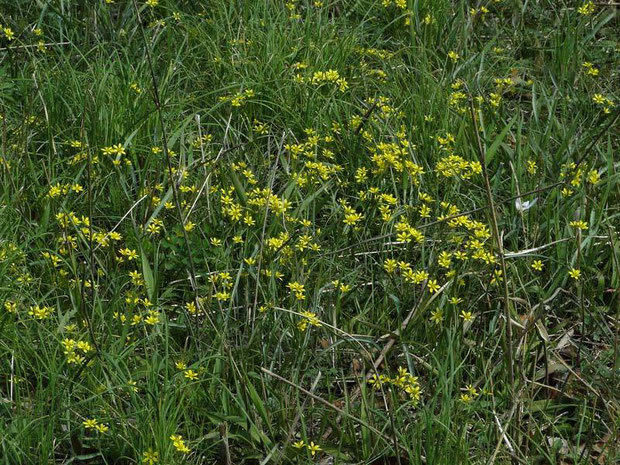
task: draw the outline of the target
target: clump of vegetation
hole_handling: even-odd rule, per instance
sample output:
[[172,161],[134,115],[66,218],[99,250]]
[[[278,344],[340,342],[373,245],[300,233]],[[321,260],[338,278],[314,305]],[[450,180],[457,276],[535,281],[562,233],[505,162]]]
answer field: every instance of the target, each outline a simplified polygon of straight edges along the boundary
[[618,463],[618,332],[620,301],[618,50],[617,6],[605,2],[488,0],[290,0],[198,2],[178,0],[4,1],[0,13],[0,457],[2,463],[179,464],[229,463],[564,464]]

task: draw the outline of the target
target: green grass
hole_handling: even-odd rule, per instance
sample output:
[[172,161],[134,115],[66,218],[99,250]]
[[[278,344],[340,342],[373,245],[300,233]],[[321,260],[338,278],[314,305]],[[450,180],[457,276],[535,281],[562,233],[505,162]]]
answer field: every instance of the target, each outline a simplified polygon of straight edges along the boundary
[[618,464],[618,322],[620,307],[618,40],[617,6],[569,1],[517,1],[409,0],[404,2],[359,0],[210,2],[160,0],[155,7],[132,0],[1,2],[0,23],[0,463],[5,464],[349,463],[396,464]]

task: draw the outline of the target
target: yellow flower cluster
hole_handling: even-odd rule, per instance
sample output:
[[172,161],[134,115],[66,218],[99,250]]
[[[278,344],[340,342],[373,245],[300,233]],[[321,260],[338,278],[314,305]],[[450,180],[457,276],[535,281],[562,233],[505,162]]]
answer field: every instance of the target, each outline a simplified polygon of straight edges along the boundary
[[287,286],[291,292],[295,297],[298,300],[305,300],[306,296],[305,294],[306,290],[304,285],[296,281],[291,281]]
[[310,326],[321,327],[322,324],[315,313],[308,311],[299,312],[303,318],[297,323],[297,326],[300,331],[304,331]]
[[101,149],[102,153],[110,158],[114,157],[112,161],[114,166],[120,166],[123,162],[127,165],[131,165],[131,160],[125,157],[126,153],[126,149],[121,143],[117,143],[110,146],[106,146]]
[[417,243],[421,243],[424,239],[424,235],[418,230],[410,225],[406,220],[401,218],[395,226],[397,233],[397,240],[403,242],[409,243],[409,242],[413,241]]
[[581,65],[585,68],[587,74],[593,76],[598,76],[599,72],[599,69],[594,66],[591,62],[585,62]]
[[358,225],[358,223],[362,221],[364,217],[361,213],[356,212],[356,210],[348,205],[343,205],[344,213],[344,218],[343,220],[344,224],[352,227],[355,229]]
[[393,5],[398,8],[403,10],[407,8],[407,0],[382,0],[382,5],[387,8]]
[[409,154],[407,146],[403,143],[385,142],[381,142],[375,147],[368,148],[372,154],[371,159],[373,163],[373,174],[380,174],[390,169],[394,170],[398,173],[408,173],[416,186],[419,182],[418,176],[425,173],[422,167],[409,159]]
[[92,346],[89,342],[85,341],[75,341],[74,339],[66,338],[61,341],[61,343],[64,349],[64,353],[67,359],[67,363],[72,364],[79,364],[84,363],[85,359],[84,355],[94,350]]
[[316,453],[322,450],[320,446],[313,441],[310,441],[310,443],[305,443],[305,441],[301,440],[297,441],[292,444],[293,447],[300,450],[305,449],[309,452],[310,452],[313,458],[316,454]]
[[468,161],[458,155],[451,154],[440,159],[435,166],[435,170],[438,176],[440,175],[447,178],[454,177],[459,177],[462,179],[469,179],[475,175],[480,174],[483,169],[478,161]]
[[108,431],[109,427],[106,425],[96,420],[91,418],[84,421],[82,423],[87,430],[92,429],[93,429],[100,433],[104,433]]
[[84,190],[83,186],[77,183],[67,183],[65,184],[57,183],[51,185],[48,192],[47,196],[50,198],[55,198],[61,195],[66,195],[70,193],[70,192],[75,193],[79,193]]
[[[259,188],[253,188],[248,194],[247,204],[250,206],[257,207],[257,209],[262,210],[268,207],[269,211],[277,215],[285,215],[291,207],[291,202],[287,199],[276,196],[270,189],[266,188],[263,189]],[[225,199],[222,195],[222,202],[224,206],[231,205],[230,197]]]
[[410,374],[407,369],[403,367],[399,367],[397,376],[391,378],[385,375],[378,375],[374,374],[368,381],[375,389],[379,389],[384,385],[396,387],[408,395],[413,404],[416,405],[419,403],[421,395],[421,388],[417,377]]
[[596,7],[593,1],[589,0],[587,0],[577,9],[578,13],[584,16],[588,16],[592,15],[595,11]]
[[255,96],[255,91],[251,89],[247,89],[243,91],[230,95],[218,97],[220,102],[230,102],[231,106],[236,107],[240,107],[245,104],[247,100]]
[[15,37],[14,31],[9,27],[4,27],[0,26],[0,30],[4,35],[4,36],[8,41],[12,41]]
[[611,113],[611,109],[615,106],[614,101],[609,98],[599,93],[595,93],[592,99],[592,100],[595,104],[602,107],[605,114],[607,114]]
[[182,436],[174,434],[170,436],[170,439],[173,443],[173,445],[177,451],[181,452],[185,454],[191,452],[191,449],[186,445]]
[[4,309],[9,313],[17,313],[17,303],[12,301],[5,301],[4,304]]
[[306,81],[313,85],[318,86],[326,83],[333,84],[342,93],[346,91],[349,87],[347,80],[339,74],[340,73],[336,70],[331,69],[326,71],[315,71],[310,77],[306,78],[299,74],[296,75],[296,81],[302,83]]
[[36,305],[30,307],[28,313],[29,315],[38,320],[44,320],[50,317],[53,311],[53,308],[49,306],[44,306]]

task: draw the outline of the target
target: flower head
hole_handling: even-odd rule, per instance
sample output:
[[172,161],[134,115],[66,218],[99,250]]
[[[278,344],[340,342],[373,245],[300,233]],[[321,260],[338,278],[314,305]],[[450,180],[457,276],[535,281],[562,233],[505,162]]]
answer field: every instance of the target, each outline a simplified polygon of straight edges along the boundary
[[159,461],[159,452],[155,451],[154,452],[152,448],[147,449],[149,450],[143,452],[143,457],[142,462],[145,464],[149,465],[153,465]]

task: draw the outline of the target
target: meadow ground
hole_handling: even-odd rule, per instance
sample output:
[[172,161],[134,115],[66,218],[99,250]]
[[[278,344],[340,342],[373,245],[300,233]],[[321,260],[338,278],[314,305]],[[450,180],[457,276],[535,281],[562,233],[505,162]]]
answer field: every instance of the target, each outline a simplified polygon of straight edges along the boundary
[[0,0],[0,464],[432,464],[619,464],[618,341],[620,302],[619,76],[618,3],[605,0],[221,0],[206,2],[183,0]]

